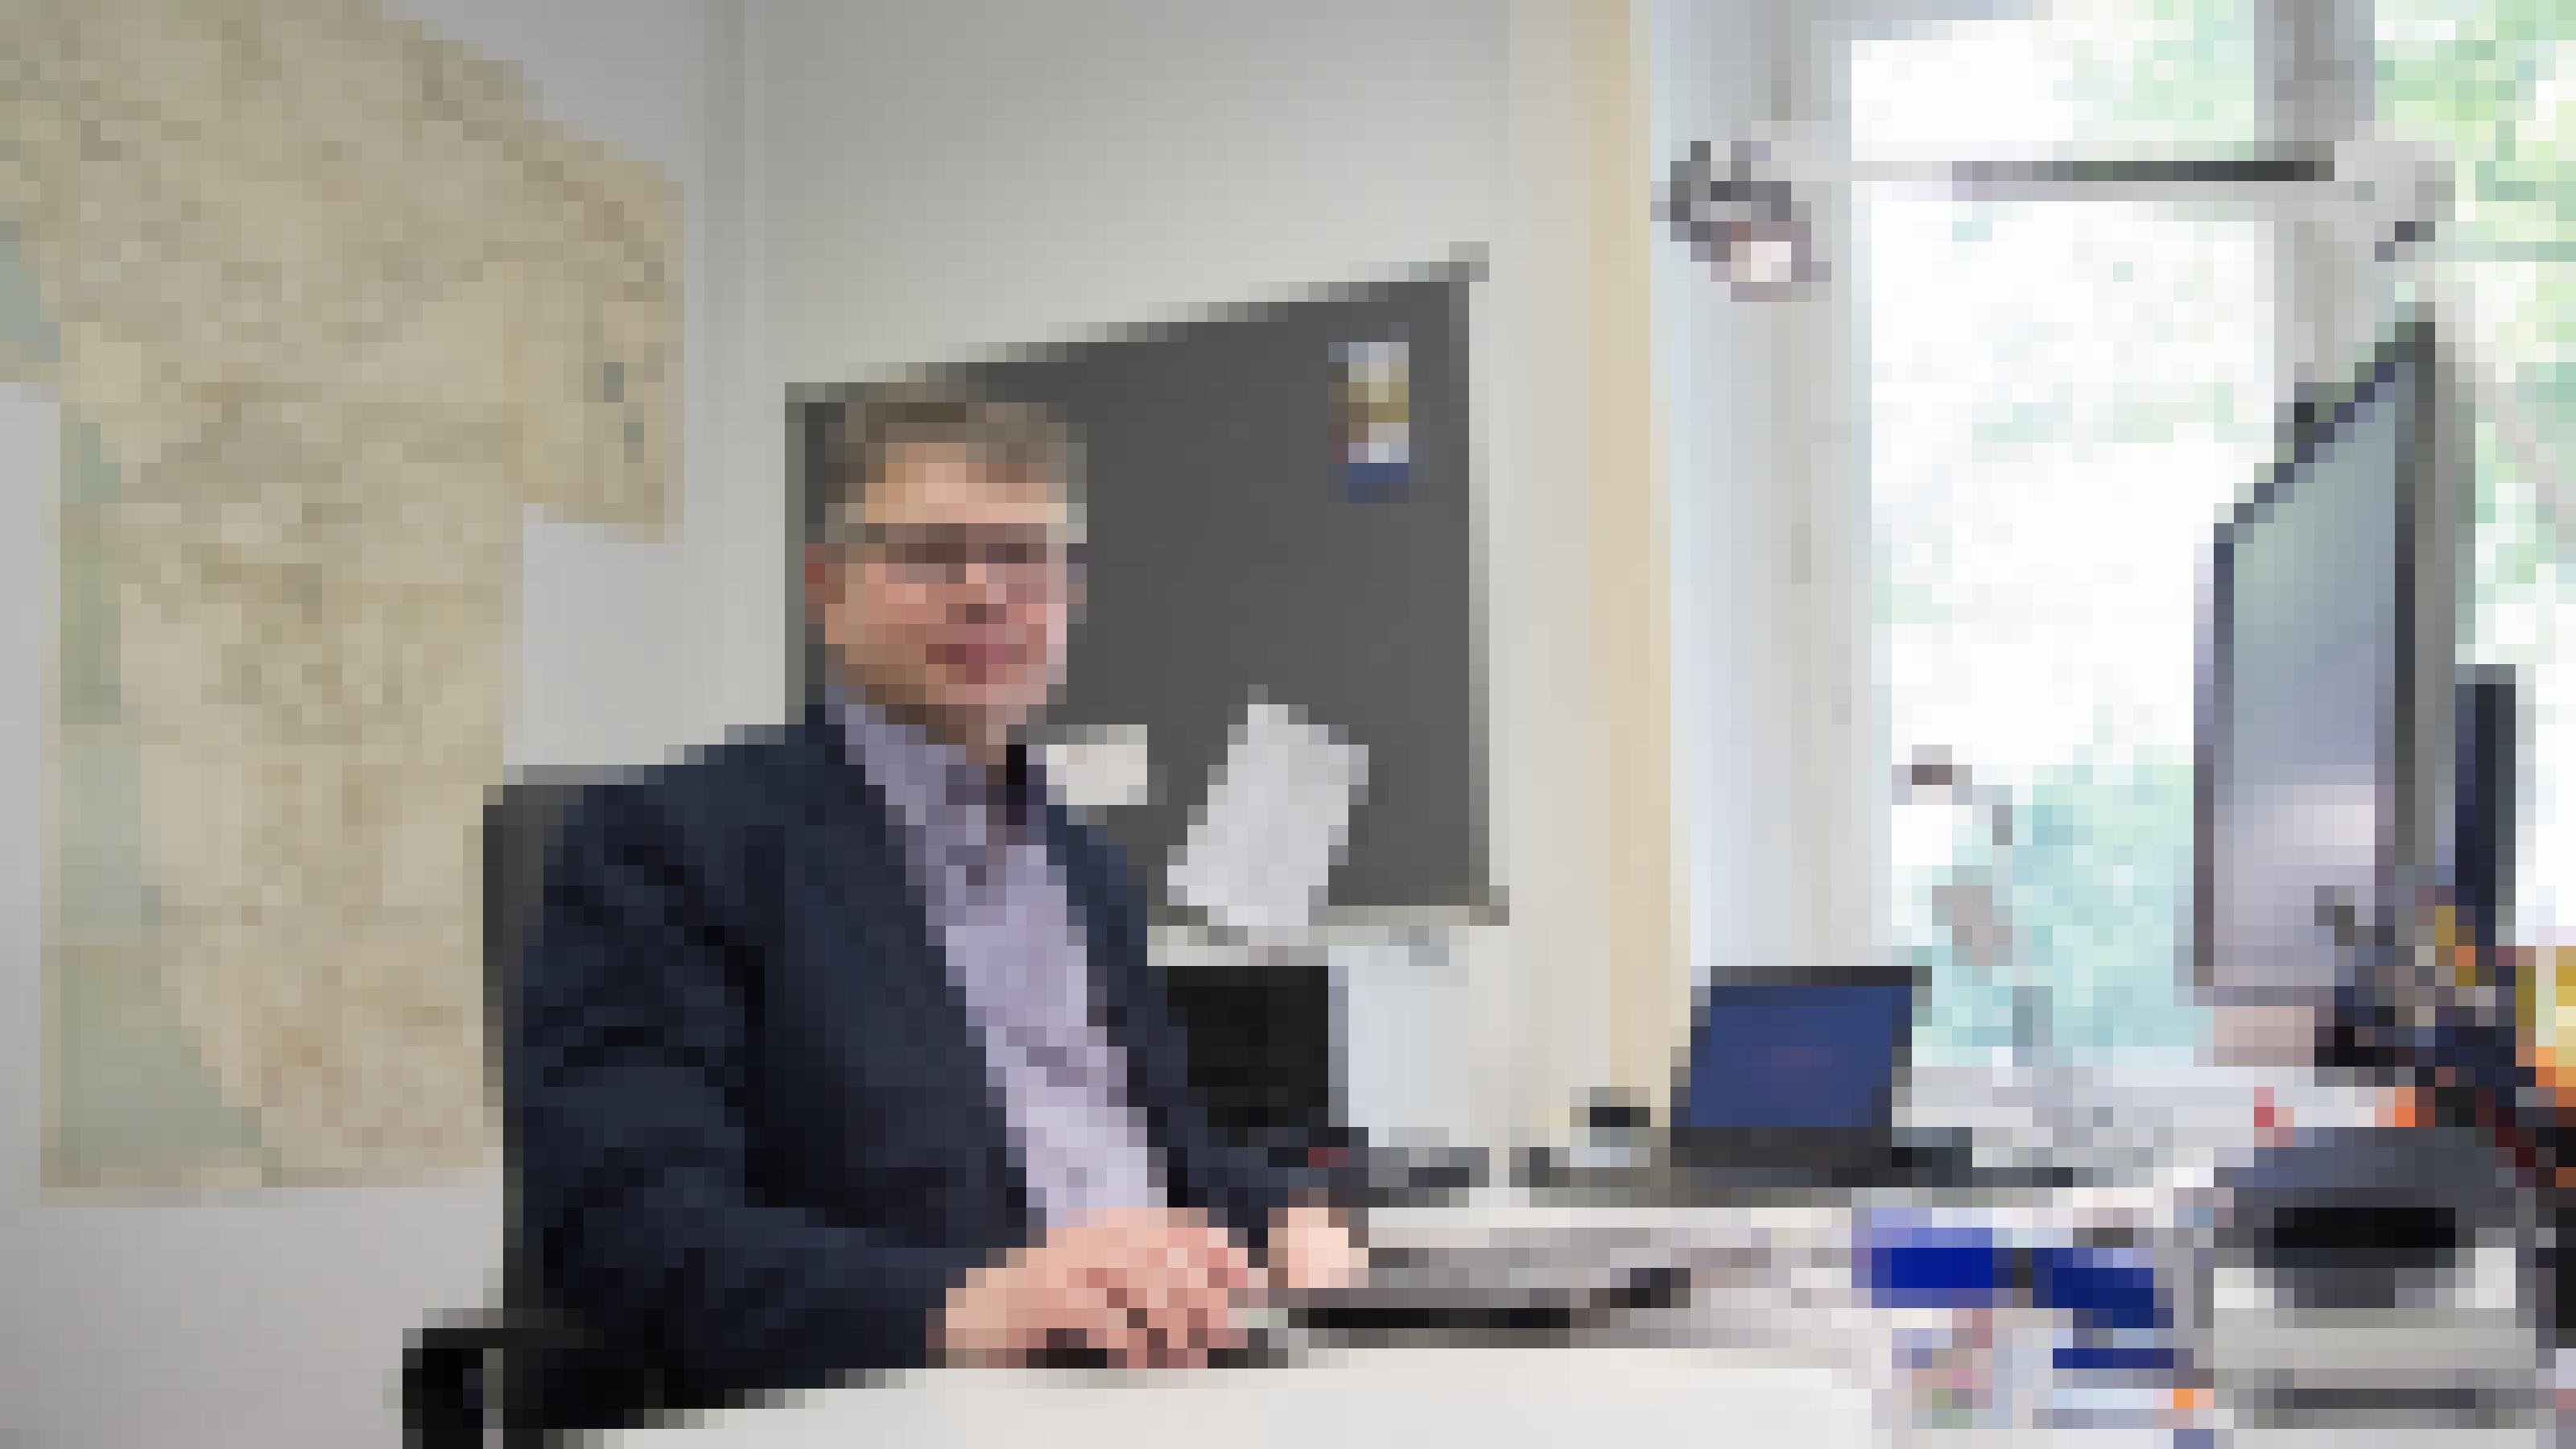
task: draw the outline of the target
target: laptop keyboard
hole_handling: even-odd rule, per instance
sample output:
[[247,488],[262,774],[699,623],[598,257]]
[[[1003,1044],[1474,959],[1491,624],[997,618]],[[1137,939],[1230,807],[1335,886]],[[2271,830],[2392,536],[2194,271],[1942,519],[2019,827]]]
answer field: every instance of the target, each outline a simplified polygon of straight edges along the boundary
[[1471,1243],[1372,1249],[1368,1280],[1347,1290],[1306,1295],[1292,1306],[1307,1327],[1351,1331],[1388,1330],[1555,1331],[1628,1312],[1673,1306],[1686,1299],[1691,1276],[1684,1254],[1669,1234],[1626,1228],[1579,1230],[1550,1227],[1500,1230]]

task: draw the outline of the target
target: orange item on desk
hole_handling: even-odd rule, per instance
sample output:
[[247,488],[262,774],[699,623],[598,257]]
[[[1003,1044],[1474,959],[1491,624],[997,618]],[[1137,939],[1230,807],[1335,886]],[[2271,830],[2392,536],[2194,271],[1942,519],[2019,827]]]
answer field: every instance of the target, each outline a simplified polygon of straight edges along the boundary
[[2383,1090],[2379,1106],[2379,1124],[2384,1127],[2397,1128],[2412,1128],[2421,1125],[2425,1118],[2424,1104],[2420,1090],[2410,1087],[2393,1087]]

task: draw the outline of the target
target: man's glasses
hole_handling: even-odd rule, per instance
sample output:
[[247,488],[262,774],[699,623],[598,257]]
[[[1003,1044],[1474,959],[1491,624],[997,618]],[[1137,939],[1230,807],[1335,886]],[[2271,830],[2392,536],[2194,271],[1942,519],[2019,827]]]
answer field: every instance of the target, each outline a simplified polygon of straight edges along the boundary
[[861,532],[854,545],[881,568],[890,582],[912,588],[961,586],[973,580],[976,570],[1016,594],[1033,595],[1047,591],[1080,565],[1080,546],[1050,530],[994,528],[956,525],[870,526]]

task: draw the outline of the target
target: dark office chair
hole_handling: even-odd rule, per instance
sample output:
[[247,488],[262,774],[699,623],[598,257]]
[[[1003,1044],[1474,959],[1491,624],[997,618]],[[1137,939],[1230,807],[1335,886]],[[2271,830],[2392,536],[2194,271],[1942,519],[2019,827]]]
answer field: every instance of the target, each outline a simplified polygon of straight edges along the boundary
[[[504,1234],[501,1303],[484,1309],[444,1313],[415,1331],[403,1354],[401,1411],[409,1449],[477,1449],[497,1442],[509,1449],[544,1443],[559,1414],[540,1400],[540,1388],[560,1378],[561,1365],[579,1352],[579,1339],[552,1314],[522,1230],[515,1145],[504,1132]],[[565,822],[584,790],[606,776],[577,771],[539,771],[505,786],[486,804],[484,844],[484,954],[487,1020],[486,1048],[491,1080],[500,1084],[515,1017],[520,958],[541,905],[546,868]]]

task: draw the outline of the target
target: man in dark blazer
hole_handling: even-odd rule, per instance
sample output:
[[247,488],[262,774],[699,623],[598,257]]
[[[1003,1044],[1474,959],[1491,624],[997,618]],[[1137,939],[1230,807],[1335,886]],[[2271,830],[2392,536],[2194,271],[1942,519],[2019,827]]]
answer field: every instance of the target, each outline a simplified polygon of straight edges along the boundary
[[1196,1362],[1235,1340],[1237,1313],[1265,1290],[1347,1282],[1360,1262],[1341,1220],[1294,1178],[1216,1139],[1186,1090],[1182,1048],[1146,960],[1147,920],[1115,849],[1051,798],[1021,732],[1058,683],[1080,584],[1079,468],[1071,439],[1043,413],[922,389],[851,407],[827,468],[823,536],[806,557],[808,593],[833,669],[803,721],[589,794],[555,856],[523,973],[508,1087],[525,1245],[578,1344],[549,1377],[549,1418],[613,1422],[928,1363],[1019,1363],[1068,1345],[1125,1362]]

